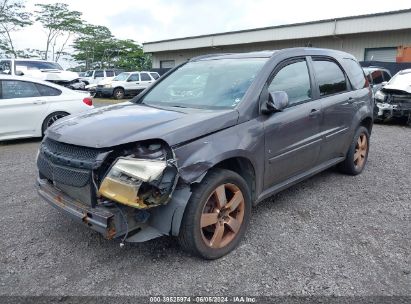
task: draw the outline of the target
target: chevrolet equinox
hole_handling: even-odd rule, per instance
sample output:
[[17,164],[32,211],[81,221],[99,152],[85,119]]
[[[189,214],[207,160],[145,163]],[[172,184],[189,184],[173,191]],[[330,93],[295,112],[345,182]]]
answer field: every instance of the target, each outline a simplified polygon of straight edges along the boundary
[[39,175],[37,183],[39,193],[46,201],[66,214],[104,235],[108,239],[118,238],[122,242],[140,242],[164,235],[176,236],[184,249],[195,255],[208,259],[216,259],[233,250],[243,238],[250,219],[252,206],[280,191],[336,164],[343,173],[354,175],[361,173],[366,163],[369,149],[369,140],[373,123],[373,104],[371,90],[362,70],[353,56],[339,51],[311,48],[289,49],[238,54],[221,54],[196,57],[170,71],[140,94],[128,102],[96,109],[63,119],[48,129],[39,149],[37,160]]

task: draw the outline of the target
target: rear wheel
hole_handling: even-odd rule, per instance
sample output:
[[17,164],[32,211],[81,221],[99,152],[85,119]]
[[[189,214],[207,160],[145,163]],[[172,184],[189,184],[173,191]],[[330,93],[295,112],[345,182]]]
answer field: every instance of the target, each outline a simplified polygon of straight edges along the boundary
[[208,259],[216,259],[225,255],[235,248],[240,242],[244,235],[249,222],[251,211],[251,201],[248,187],[243,178],[236,173],[228,170],[218,169],[214,169],[205,178],[194,190],[191,198],[187,205],[181,226],[179,236],[179,240],[182,247],[187,251],[195,255]]
[[59,119],[69,115],[68,113],[64,112],[54,112],[47,116],[42,125],[42,134],[44,137],[44,134],[47,128],[49,127],[55,122]]
[[339,166],[340,171],[347,174],[354,175],[360,174],[363,170],[367,161],[369,149],[369,133],[367,128],[360,126],[357,130],[354,137],[347,154],[346,158]]
[[120,100],[118,99],[123,99],[125,95],[125,93],[123,89],[121,88],[116,88],[113,92],[113,96],[114,98]]

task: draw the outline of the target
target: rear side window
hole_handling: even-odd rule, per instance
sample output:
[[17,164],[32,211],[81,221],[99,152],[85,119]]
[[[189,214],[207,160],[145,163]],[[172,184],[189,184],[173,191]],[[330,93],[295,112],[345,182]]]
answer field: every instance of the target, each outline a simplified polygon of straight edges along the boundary
[[37,84],[36,85],[36,86],[38,90],[42,97],[43,96],[57,96],[61,95],[61,91],[55,88],[50,87],[45,85]]
[[327,60],[314,59],[313,64],[316,77],[320,92],[320,96],[324,96],[331,95],[338,93],[343,92],[347,90],[347,86],[346,79],[345,75],[339,66],[335,62]]
[[150,73],[150,74],[155,80],[159,78],[159,75],[156,73]]
[[391,79],[391,76],[385,71],[383,71],[383,75],[384,81],[388,81],[387,82]]
[[140,76],[141,76],[141,80],[144,81],[148,81],[152,80],[148,74],[146,73],[141,73]]
[[345,67],[350,79],[351,83],[352,86],[355,90],[364,88],[367,85],[363,70],[357,61],[354,60],[350,58],[344,58]]
[[287,65],[280,70],[275,76],[268,88],[269,92],[279,91],[283,91],[287,93],[290,105],[294,104],[311,99],[311,90],[309,74],[307,65],[305,60],[295,62]]
[[21,98],[36,97],[40,96],[40,94],[35,84],[30,82],[23,81],[9,80],[3,80],[2,83],[2,99],[10,99]]
[[107,71],[106,72],[106,77],[114,77],[114,71],[109,70]]
[[104,71],[102,71],[98,70],[100,71],[95,71],[94,77],[96,78],[97,77],[104,77]]
[[1,61],[0,62],[0,73],[7,74],[11,74],[12,70],[11,65],[11,61],[7,60],[3,60]]
[[383,82],[384,81],[383,79],[383,75],[381,70],[376,70],[371,73],[371,77],[373,80],[373,84],[379,84]]

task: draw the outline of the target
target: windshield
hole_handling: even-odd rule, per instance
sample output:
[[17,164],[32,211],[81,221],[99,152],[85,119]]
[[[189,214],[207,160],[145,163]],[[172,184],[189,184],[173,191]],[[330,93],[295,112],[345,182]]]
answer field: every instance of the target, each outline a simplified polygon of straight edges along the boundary
[[115,81],[126,81],[130,74],[131,73],[122,73],[118,75],[112,80]]
[[239,59],[224,59],[197,61],[187,63],[171,74],[157,85],[143,97],[142,103],[152,105],[179,107],[202,108],[208,109],[215,108],[227,109],[228,108],[233,108],[238,105],[259,71],[268,59],[266,58],[243,58]]
[[63,70],[63,69],[59,64],[54,62],[38,61],[16,61],[15,63],[17,72],[18,71],[20,67],[21,68],[28,70]]

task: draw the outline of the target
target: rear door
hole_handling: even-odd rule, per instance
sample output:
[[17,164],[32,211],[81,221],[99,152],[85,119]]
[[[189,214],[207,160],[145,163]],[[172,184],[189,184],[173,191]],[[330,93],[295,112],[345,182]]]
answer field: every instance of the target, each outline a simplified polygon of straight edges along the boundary
[[[332,58],[324,57],[312,57],[311,65],[312,64],[316,82],[316,89],[320,97],[323,116],[321,124],[321,132],[324,138],[319,157],[319,163],[323,163],[344,156],[346,152],[347,140],[350,140],[350,128],[359,105],[361,101],[361,96],[352,86],[358,84],[351,84],[345,71],[337,61]],[[348,67],[356,66],[356,69],[351,69],[352,76],[362,81],[363,88],[365,84],[365,77],[363,72],[356,61],[347,58],[345,64]]]
[[268,82],[268,91],[284,91],[288,94],[289,100],[289,106],[281,112],[273,113],[265,118],[264,124],[265,135],[265,158],[266,166],[264,182],[266,189],[278,185],[292,177],[313,168],[316,164],[321,145],[320,124],[322,114],[321,103],[312,92],[313,80],[308,68],[307,59],[305,57],[288,60],[275,69],[273,79]]
[[94,74],[94,76],[93,83],[98,84],[99,82],[105,78],[105,72],[102,70],[96,70]]
[[140,89],[144,89],[146,88],[154,81],[149,74],[150,73],[143,72],[141,73],[140,74],[140,83],[139,87]]
[[41,125],[48,106],[46,97],[42,97],[35,83],[27,81],[13,80],[1,80],[1,87],[0,112],[0,137],[8,137],[12,138],[15,137],[36,136],[39,128]]

